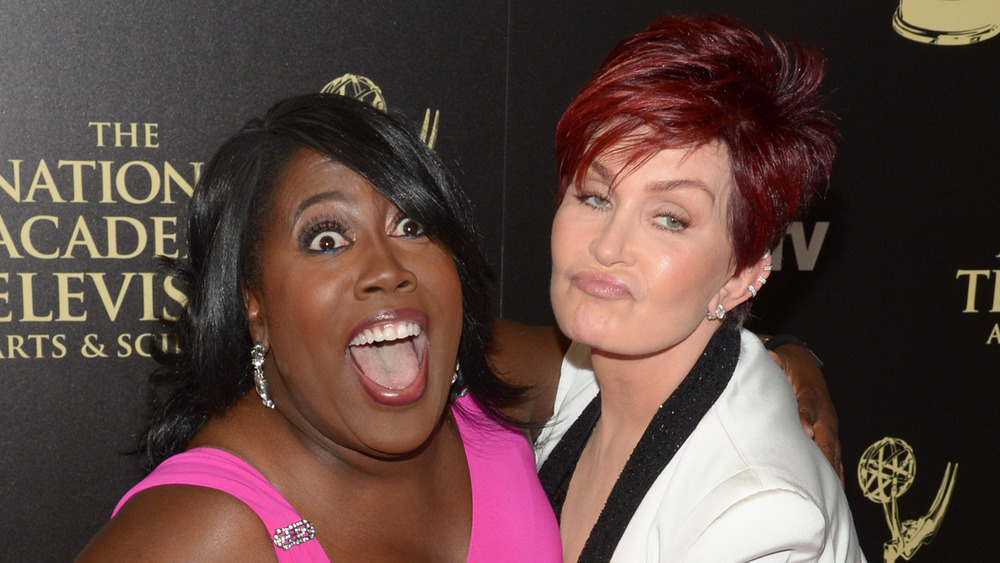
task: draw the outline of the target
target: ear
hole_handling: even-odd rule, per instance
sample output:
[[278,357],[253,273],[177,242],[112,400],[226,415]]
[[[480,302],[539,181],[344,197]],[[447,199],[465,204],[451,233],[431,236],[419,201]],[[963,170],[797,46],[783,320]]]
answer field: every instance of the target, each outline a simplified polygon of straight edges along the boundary
[[772,257],[769,251],[758,261],[733,275],[720,290],[717,303],[721,303],[727,312],[735,307],[756,295],[767,281],[772,267]]
[[255,343],[261,343],[266,349],[270,346],[267,341],[267,337],[266,322],[261,299],[257,292],[251,289],[244,289],[243,292],[244,301],[250,333],[252,338]]

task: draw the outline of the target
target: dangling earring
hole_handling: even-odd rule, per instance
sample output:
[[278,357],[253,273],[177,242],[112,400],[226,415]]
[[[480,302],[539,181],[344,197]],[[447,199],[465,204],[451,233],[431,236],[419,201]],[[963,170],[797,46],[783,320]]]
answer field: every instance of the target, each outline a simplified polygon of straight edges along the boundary
[[723,320],[726,314],[726,311],[723,305],[719,304],[716,308],[714,315],[710,312],[705,315],[708,320]]
[[251,362],[253,367],[255,388],[257,393],[265,406],[272,409],[275,408],[273,401],[269,398],[267,390],[267,383],[263,372],[263,368],[266,350],[259,342],[253,346],[251,353]]
[[457,360],[454,372],[451,381],[450,396],[452,400],[456,399],[465,395],[468,390],[462,377],[460,366]]

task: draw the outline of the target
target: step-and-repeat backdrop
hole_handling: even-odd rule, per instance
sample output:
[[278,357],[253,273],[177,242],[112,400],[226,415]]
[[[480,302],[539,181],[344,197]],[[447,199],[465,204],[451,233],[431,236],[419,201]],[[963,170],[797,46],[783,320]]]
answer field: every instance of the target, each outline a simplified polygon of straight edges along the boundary
[[988,560],[1000,493],[993,450],[1000,441],[996,414],[1000,396],[1000,70],[1000,4],[995,0],[881,0],[877,2],[687,1],[548,2],[264,1],[201,3],[178,1],[78,3],[8,0],[0,3],[0,488],[5,560],[67,560],[106,520],[115,501],[141,474],[129,453],[143,425],[144,378],[153,366],[148,350],[158,343],[171,346],[157,320],[176,314],[184,295],[157,268],[155,256],[183,253],[181,219],[202,165],[221,141],[282,96],[327,89],[376,100],[404,113],[449,163],[474,199],[488,252],[497,271],[497,311],[522,322],[551,323],[547,297],[548,235],[556,178],[551,145],[555,122],[572,95],[614,43],[664,11],[723,12],[822,49],[829,62],[828,94],[843,134],[830,193],[809,219],[793,225],[775,257],[776,271],[758,301],[752,329],[793,333],[810,343],[821,358],[841,419],[848,494],[868,560]]

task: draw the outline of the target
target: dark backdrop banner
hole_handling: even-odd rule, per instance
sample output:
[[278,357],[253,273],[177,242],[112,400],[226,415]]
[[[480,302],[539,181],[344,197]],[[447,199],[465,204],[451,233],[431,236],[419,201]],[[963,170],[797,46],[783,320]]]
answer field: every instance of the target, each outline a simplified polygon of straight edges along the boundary
[[175,1],[66,3],[7,0],[0,4],[0,392],[0,487],[5,559],[66,561],[105,522],[117,498],[141,476],[132,449],[141,430],[149,346],[165,340],[158,319],[176,313],[183,296],[158,269],[154,256],[181,253],[181,218],[202,165],[221,141],[280,97],[329,88],[381,100],[392,110],[404,113],[445,158],[474,199],[486,247],[497,272],[496,305],[503,315],[529,323],[551,323],[547,294],[549,229],[556,183],[551,136],[561,111],[616,39],[640,29],[658,13],[719,11],[823,49],[829,63],[828,94],[843,134],[830,193],[809,219],[794,225],[775,256],[777,269],[757,303],[751,329],[794,333],[811,344],[821,358],[841,419],[848,494],[864,549],[870,560],[986,560],[1000,494],[989,446],[998,442],[996,377],[1000,374],[1000,98],[1000,6],[995,0],[880,0],[876,2],[690,1],[546,2],[262,1],[203,3]]

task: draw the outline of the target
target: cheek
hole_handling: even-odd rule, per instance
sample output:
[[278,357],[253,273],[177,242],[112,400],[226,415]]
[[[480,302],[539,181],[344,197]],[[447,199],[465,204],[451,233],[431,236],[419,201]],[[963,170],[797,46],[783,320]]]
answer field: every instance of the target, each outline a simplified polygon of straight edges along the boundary
[[462,285],[457,273],[450,261],[447,265],[441,268],[450,272],[442,281],[441,286],[443,290],[438,297],[451,312],[453,323],[460,333],[463,316],[463,302]]
[[662,256],[649,265],[652,273],[649,277],[651,290],[657,294],[657,299],[661,304],[666,303],[686,304],[699,310],[715,296],[727,279],[728,258],[712,251],[705,251],[687,255]]
[[580,227],[579,221],[574,221],[568,212],[560,208],[553,220],[551,235],[551,251],[554,269],[560,267],[571,256],[578,252],[581,246],[585,245],[585,234]]
[[464,322],[464,307],[461,281],[449,255],[447,261],[440,262],[433,278],[427,278],[431,285],[429,287],[433,302],[428,304],[433,308],[431,318],[439,321],[432,329],[435,339],[441,345],[431,348],[430,365],[432,381],[437,378],[434,374],[439,374],[441,381],[450,378],[458,357]]
[[553,306],[557,307],[561,306],[560,297],[568,284],[567,263],[569,259],[570,250],[566,241],[566,229],[564,223],[557,217],[553,224],[551,240],[551,261],[550,284],[550,294]]
[[279,326],[286,326],[290,323],[299,324],[307,324],[324,321],[329,322],[328,311],[342,301],[342,296],[348,287],[346,281],[322,271],[314,271],[292,268],[276,270],[285,273],[270,284],[271,317],[275,320],[280,320]]
[[441,307],[441,312],[447,315],[451,325],[456,327],[456,332],[460,333],[463,316],[463,298],[461,281],[450,253],[440,250],[434,254],[431,258],[415,262],[421,265],[422,270],[417,277],[432,296],[437,306]]

